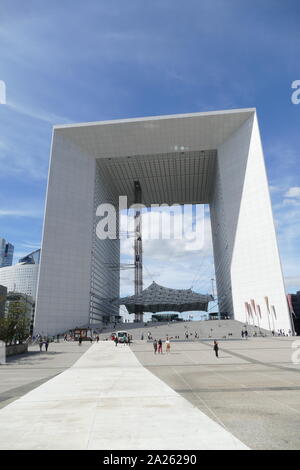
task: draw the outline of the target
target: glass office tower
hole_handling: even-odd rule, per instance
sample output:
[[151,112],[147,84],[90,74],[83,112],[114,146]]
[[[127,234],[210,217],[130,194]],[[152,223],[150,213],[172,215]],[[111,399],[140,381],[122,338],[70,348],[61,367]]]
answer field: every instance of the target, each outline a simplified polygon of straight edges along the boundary
[[0,268],[3,267],[11,266],[13,261],[14,246],[6,241],[4,238],[0,238]]

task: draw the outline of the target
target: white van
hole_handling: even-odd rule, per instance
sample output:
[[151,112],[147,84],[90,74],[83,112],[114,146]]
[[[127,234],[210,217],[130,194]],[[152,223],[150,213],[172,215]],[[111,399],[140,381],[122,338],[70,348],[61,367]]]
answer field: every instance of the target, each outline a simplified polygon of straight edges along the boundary
[[123,343],[124,341],[124,339],[125,337],[127,342],[128,335],[127,331],[117,331],[116,333],[119,343]]

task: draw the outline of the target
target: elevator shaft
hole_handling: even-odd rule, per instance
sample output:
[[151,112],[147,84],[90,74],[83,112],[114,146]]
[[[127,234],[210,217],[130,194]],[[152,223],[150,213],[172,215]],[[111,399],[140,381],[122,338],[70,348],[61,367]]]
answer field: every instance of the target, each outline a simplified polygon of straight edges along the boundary
[[[134,214],[134,263],[135,267],[134,272],[134,286],[135,296],[141,293],[143,289],[143,275],[142,242],[142,214],[141,210],[137,209]],[[142,194],[141,187],[139,181],[134,181],[134,204],[141,204],[142,200]],[[143,314],[142,307],[136,306],[135,311],[135,322],[143,322]]]

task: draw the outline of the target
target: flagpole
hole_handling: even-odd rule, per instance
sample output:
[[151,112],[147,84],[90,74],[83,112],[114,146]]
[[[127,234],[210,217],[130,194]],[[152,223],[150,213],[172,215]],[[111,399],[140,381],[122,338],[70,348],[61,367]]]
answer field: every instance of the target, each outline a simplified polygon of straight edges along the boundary
[[270,317],[270,312],[268,312],[268,316],[267,314],[268,318],[269,329],[271,333],[271,331]]
[[247,302],[249,312],[249,316],[251,316],[253,321],[253,332],[255,332],[255,321],[253,312],[250,304],[248,303]]
[[253,299],[251,299],[250,302],[255,315],[257,318],[258,328],[260,333],[260,325],[258,315],[256,311],[255,300]]
[[262,320],[261,309],[259,304],[257,304],[258,315],[261,320]]
[[249,312],[247,306],[247,302],[245,302],[245,306],[246,318],[246,324],[247,326],[249,322],[250,324],[249,319]]
[[275,333],[275,318],[277,321],[276,315],[275,308],[273,304],[271,307],[273,313],[272,320],[273,318],[274,331]]
[[258,325],[259,333],[261,334],[260,324],[259,313],[256,313],[258,321]]
[[[268,315],[268,320],[270,331],[271,331],[270,317],[271,315],[269,304],[269,301],[268,296],[265,296],[264,299],[266,304]],[[273,324],[273,329],[275,335],[275,328]]]

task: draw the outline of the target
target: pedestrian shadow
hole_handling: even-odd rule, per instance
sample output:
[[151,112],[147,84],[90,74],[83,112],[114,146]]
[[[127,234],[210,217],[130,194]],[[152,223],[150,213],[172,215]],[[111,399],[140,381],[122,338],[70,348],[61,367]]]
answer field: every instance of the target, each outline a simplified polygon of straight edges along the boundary
[[[49,351],[48,352],[44,351],[40,352],[41,351],[27,351],[29,352],[23,354],[12,356],[7,357],[6,360],[6,364],[8,364],[25,363],[29,365],[33,365],[37,363],[37,361],[45,361],[45,360],[53,358],[58,355],[63,354],[63,352]],[[31,361],[34,359],[34,362]]]
[[22,354],[10,356],[6,358],[6,363],[11,363],[22,360],[28,358],[32,358],[39,355],[41,353],[38,351],[29,351],[27,352]]

